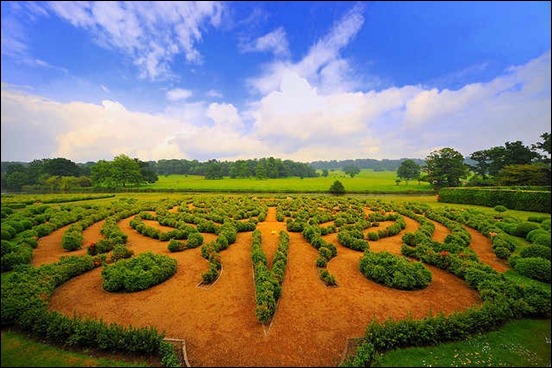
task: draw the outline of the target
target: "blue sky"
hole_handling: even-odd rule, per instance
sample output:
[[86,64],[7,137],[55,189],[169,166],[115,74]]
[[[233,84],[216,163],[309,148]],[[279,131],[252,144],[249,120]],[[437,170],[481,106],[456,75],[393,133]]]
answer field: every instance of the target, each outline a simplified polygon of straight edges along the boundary
[[30,161],[41,158],[65,157],[76,162],[96,161],[124,154],[144,160],[171,158],[230,160],[271,156],[302,161],[366,158],[383,159],[424,158],[434,149],[452,147],[464,155],[520,139],[526,146],[540,141],[541,133],[550,132],[551,112],[550,86],[551,2],[260,2],[1,2],[1,123],[2,161]]

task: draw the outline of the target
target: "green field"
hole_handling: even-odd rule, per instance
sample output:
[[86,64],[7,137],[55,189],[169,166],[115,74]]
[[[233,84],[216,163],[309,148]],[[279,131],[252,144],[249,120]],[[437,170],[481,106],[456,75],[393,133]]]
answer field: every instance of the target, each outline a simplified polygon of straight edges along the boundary
[[240,178],[233,179],[228,177],[217,180],[207,180],[203,176],[187,175],[178,175],[160,176],[158,181],[146,187],[142,186],[140,189],[149,188],[159,190],[226,192],[267,192],[282,193],[286,192],[293,193],[327,193],[334,180],[339,180],[344,185],[346,193],[422,193],[429,194],[433,192],[429,184],[425,182],[410,181],[407,185],[404,181],[396,185],[396,171],[375,172],[371,170],[363,170],[353,178],[340,171],[331,171],[328,177],[304,178],[295,177],[272,179]]

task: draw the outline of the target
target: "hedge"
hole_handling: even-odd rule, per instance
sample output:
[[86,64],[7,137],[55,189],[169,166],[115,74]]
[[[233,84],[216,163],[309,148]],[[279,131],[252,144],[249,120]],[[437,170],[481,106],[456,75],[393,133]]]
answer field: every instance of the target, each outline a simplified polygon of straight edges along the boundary
[[492,207],[499,205],[505,206],[509,209],[540,212],[545,213],[551,213],[551,191],[535,191],[487,188],[469,188],[461,187],[459,188],[442,188],[439,192],[440,202],[478,205]]

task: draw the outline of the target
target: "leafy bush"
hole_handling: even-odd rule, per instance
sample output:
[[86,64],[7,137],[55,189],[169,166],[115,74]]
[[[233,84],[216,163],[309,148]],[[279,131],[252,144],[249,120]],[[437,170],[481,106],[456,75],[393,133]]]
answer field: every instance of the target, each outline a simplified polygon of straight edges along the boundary
[[502,205],[496,205],[493,209],[498,212],[503,212],[507,211],[507,207],[506,207]]
[[530,231],[541,228],[539,227],[541,226],[537,223],[526,221],[517,225],[515,231],[515,235],[519,237],[525,238],[528,234]]
[[550,260],[551,258],[551,248],[546,246],[532,244],[522,249],[519,254],[523,258],[527,258],[538,257]]
[[145,252],[134,258],[121,260],[111,265],[107,265],[101,272],[104,281],[102,285],[106,291],[136,291],[143,290],[160,283],[170,278],[176,273],[177,263],[175,259],[159,254],[154,254],[151,252]]
[[550,283],[551,279],[551,262],[550,260],[538,257],[532,257],[530,258],[519,258],[515,259],[512,263],[514,268],[518,273],[522,275],[533,279]]
[[366,277],[378,283],[394,288],[404,290],[413,290],[422,289],[428,286],[432,279],[431,272],[420,262],[415,262],[411,263],[407,258],[394,255],[384,251],[379,253],[365,252],[359,263],[361,273]]

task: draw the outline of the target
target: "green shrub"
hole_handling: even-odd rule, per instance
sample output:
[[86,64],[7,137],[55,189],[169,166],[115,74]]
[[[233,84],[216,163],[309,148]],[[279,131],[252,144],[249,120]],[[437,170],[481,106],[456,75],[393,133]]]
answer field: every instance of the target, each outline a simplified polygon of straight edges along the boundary
[[378,283],[394,288],[402,290],[413,290],[422,289],[428,286],[432,279],[431,272],[420,262],[410,262],[407,258],[394,255],[384,251],[379,253],[365,252],[359,263],[361,273],[366,277]]
[[540,225],[537,223],[526,221],[517,225],[515,231],[515,235],[519,237],[525,238],[531,230],[540,229]]
[[532,257],[530,258],[520,258],[515,260],[513,264],[514,269],[520,274],[533,279],[550,283],[551,277],[551,260],[545,259],[538,257]]
[[121,259],[124,259],[132,257],[134,255],[134,251],[133,250],[129,250],[125,245],[117,244],[113,249],[111,256],[111,262],[115,262]]
[[551,248],[546,246],[532,244],[522,249],[519,254],[522,258],[527,258],[538,257],[550,260],[551,258]]
[[507,211],[507,208],[505,206],[501,205],[496,205],[493,209],[498,212],[503,212]]
[[146,289],[162,282],[173,276],[176,272],[177,268],[177,260],[160,254],[154,254],[151,252],[145,252],[134,258],[128,259],[123,259],[111,265],[105,266],[101,273],[103,280],[103,288],[107,291],[127,291],[132,292]]

